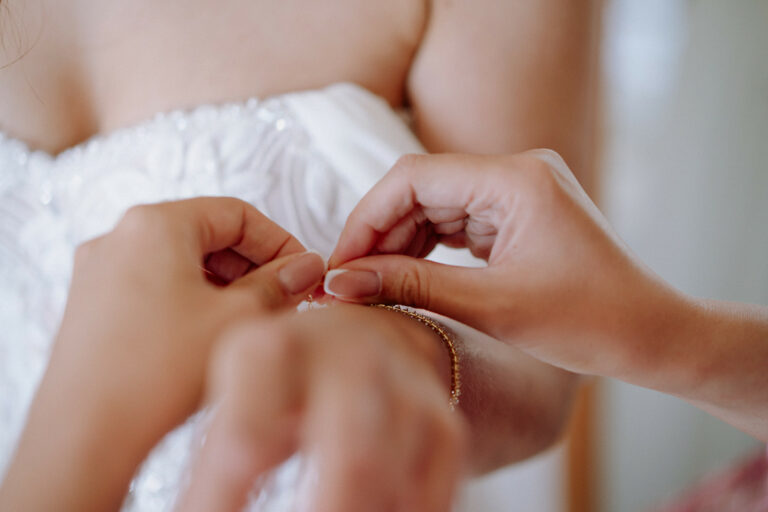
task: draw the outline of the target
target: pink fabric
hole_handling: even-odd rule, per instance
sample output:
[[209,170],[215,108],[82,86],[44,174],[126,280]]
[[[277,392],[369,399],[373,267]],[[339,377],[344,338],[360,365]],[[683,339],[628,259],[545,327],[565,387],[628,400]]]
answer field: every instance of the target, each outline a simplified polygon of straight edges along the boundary
[[655,512],[768,512],[768,455],[762,451],[756,456],[752,457],[737,465],[705,479],[692,490],[661,508],[655,510]]

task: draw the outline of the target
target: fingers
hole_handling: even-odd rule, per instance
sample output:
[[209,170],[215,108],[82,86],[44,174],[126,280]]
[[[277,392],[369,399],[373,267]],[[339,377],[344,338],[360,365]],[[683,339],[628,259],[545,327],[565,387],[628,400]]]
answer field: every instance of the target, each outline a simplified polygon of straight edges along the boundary
[[345,226],[330,262],[332,267],[367,254],[376,244],[380,235],[388,232],[410,214],[419,203],[428,207],[444,207],[463,208],[467,200],[466,186],[456,187],[452,184],[441,180],[441,188],[427,185],[437,179],[444,180],[449,178],[445,172],[452,167],[454,171],[453,181],[467,171],[457,166],[451,158],[439,156],[409,155],[400,159],[386,176],[366,194],[350,215]]
[[303,396],[304,386],[301,373],[293,371],[298,360],[296,345],[285,330],[271,328],[269,324],[252,324],[241,327],[226,338],[212,365],[209,388],[216,405],[211,425],[192,471],[189,485],[176,510],[184,512],[241,511],[257,476],[289,457],[295,448],[297,427],[297,415]]
[[309,251],[283,257],[261,266],[234,282],[222,291],[241,306],[255,311],[272,310],[297,304],[306,298],[307,294],[316,288],[320,283],[326,270],[325,260],[316,252]]
[[428,310],[453,318],[482,330],[485,328],[483,311],[488,310],[489,295],[501,285],[498,281],[493,282],[492,274],[488,269],[468,268],[445,265],[425,260],[396,255],[381,255],[357,259],[327,273],[324,284],[325,293],[344,301],[366,303],[377,303],[381,302],[407,305]]
[[[488,233],[495,233],[519,211],[515,203],[515,198],[545,195],[551,191],[552,182],[569,182],[572,189],[581,191],[573,175],[558,154],[550,150],[538,149],[515,155],[407,155],[399,160],[386,176],[366,194],[350,215],[334,252],[329,261],[330,268],[335,268],[354,259],[376,253],[408,254],[414,239],[423,235],[422,230],[426,224],[434,224],[434,232],[453,246],[463,239],[475,255],[488,258],[494,239],[488,239]],[[460,236],[464,230],[468,236]]]
[[[228,286],[223,293],[235,301],[234,313],[258,311],[298,304],[321,280],[326,268],[323,258],[317,252],[303,252],[303,248],[297,240],[246,202],[233,198],[209,197],[134,207],[128,211],[115,231],[131,250],[152,251],[157,254],[154,271],[167,272],[168,267],[184,275],[200,273],[201,259],[205,256],[205,271],[212,282]],[[248,272],[254,267],[258,267],[256,271]],[[185,257],[190,265],[184,265]]]
[[204,265],[205,270],[211,281],[217,284],[226,285],[248,273],[254,267],[254,263],[230,249],[225,249],[210,254],[205,258]]
[[123,230],[132,231],[146,239],[146,233],[160,231],[169,237],[180,237],[188,242],[192,252],[191,260],[198,264],[201,256],[229,248],[255,264],[260,265],[276,258],[305,250],[296,239],[249,204],[238,199],[221,197],[202,197],[192,199],[133,207],[126,214],[120,224]]
[[[400,159],[393,168],[359,203],[349,217],[330,262],[331,268],[367,254],[374,248],[381,238],[397,227],[395,238],[416,233],[413,223],[418,221],[419,213],[413,211],[419,209],[428,216],[433,215],[429,220],[434,223],[455,223],[475,211],[492,207],[500,192],[499,187],[489,179],[479,180],[479,169],[484,167],[486,179],[489,172],[497,174],[501,167],[497,164],[488,169],[493,157],[464,155],[409,155]],[[407,248],[410,240],[400,243]],[[414,217],[413,221],[408,221],[408,217]]]

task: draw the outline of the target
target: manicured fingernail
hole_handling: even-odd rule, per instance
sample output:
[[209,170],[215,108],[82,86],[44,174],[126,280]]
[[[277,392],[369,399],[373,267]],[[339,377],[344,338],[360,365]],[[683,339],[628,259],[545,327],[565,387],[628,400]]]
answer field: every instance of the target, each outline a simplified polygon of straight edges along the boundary
[[314,251],[309,251],[294,258],[281,268],[278,272],[277,276],[285,291],[290,294],[297,294],[308,289],[320,281],[326,269],[325,261],[320,254]]
[[340,269],[336,269],[328,272],[325,277],[324,288],[325,292],[336,297],[351,298],[359,298],[376,296],[380,294],[382,287],[381,277],[379,273],[371,271]]

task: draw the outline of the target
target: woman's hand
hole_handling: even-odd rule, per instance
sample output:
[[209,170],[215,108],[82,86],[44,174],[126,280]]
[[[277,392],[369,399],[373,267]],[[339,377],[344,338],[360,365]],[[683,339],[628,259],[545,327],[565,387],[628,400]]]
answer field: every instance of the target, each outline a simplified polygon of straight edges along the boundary
[[463,415],[448,408],[449,360],[438,339],[429,329],[395,312],[345,305],[251,322],[230,332],[214,358],[208,385],[215,413],[189,487],[178,509],[185,512],[241,510],[257,476],[284,460],[298,449],[310,461],[312,484],[309,497],[313,512],[401,511],[448,512],[459,475],[464,445]]
[[[554,152],[538,150],[517,155],[500,157],[453,155],[405,157],[360,203],[350,216],[330,264],[341,269],[328,272],[325,289],[340,298],[398,302],[428,309],[456,319],[513,344],[550,363],[584,373],[598,373],[603,367],[624,364],[624,357],[663,308],[679,298],[633,258],[564,164]],[[478,269],[450,267],[422,260],[391,256],[377,256],[351,261],[365,256],[385,254],[424,256],[438,243],[466,248],[489,262],[486,268]]]
[[305,252],[299,242],[248,204],[238,200],[223,198],[200,198],[190,200],[131,208],[113,232],[78,247],[68,303],[48,367],[32,406],[27,425],[0,496],[0,508],[11,510],[116,510],[139,462],[160,438],[194,411],[201,399],[207,362],[215,340],[231,322],[297,304],[319,283],[325,270],[321,256]]
[[[768,440],[768,402],[765,391],[768,386],[768,308],[696,299],[677,291],[652,273],[624,246],[558,155],[544,149],[511,156],[412,156],[404,158],[356,207],[349,219],[330,263],[335,269],[326,275],[326,290],[347,300],[390,301],[423,307],[460,320],[552,364],[578,372],[608,376],[678,395],[761,439]],[[438,243],[467,248],[489,262],[487,268],[477,269],[450,267],[418,259],[380,254],[425,256]]]

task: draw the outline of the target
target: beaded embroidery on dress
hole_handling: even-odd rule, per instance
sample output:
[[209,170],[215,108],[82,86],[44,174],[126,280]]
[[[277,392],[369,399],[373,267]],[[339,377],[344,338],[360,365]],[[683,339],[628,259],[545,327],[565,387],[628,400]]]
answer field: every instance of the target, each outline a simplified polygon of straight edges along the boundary
[[[4,472],[19,435],[29,403],[46,364],[51,342],[62,316],[75,246],[112,228],[127,208],[137,204],[205,195],[228,195],[247,200],[307,245],[328,257],[352,207],[403,153],[424,151],[403,121],[383,100],[353,84],[338,84],[322,90],[286,94],[267,100],[198,108],[158,115],[154,119],[104,136],[98,136],[55,157],[43,152],[30,150],[21,142],[0,134],[0,354],[0,476]],[[171,510],[191,454],[194,450],[200,423],[198,415],[170,434],[156,447],[135,478],[122,510],[148,512]],[[274,512],[289,511],[294,482],[302,461],[295,456],[271,477],[270,496],[257,497],[251,509]]]

